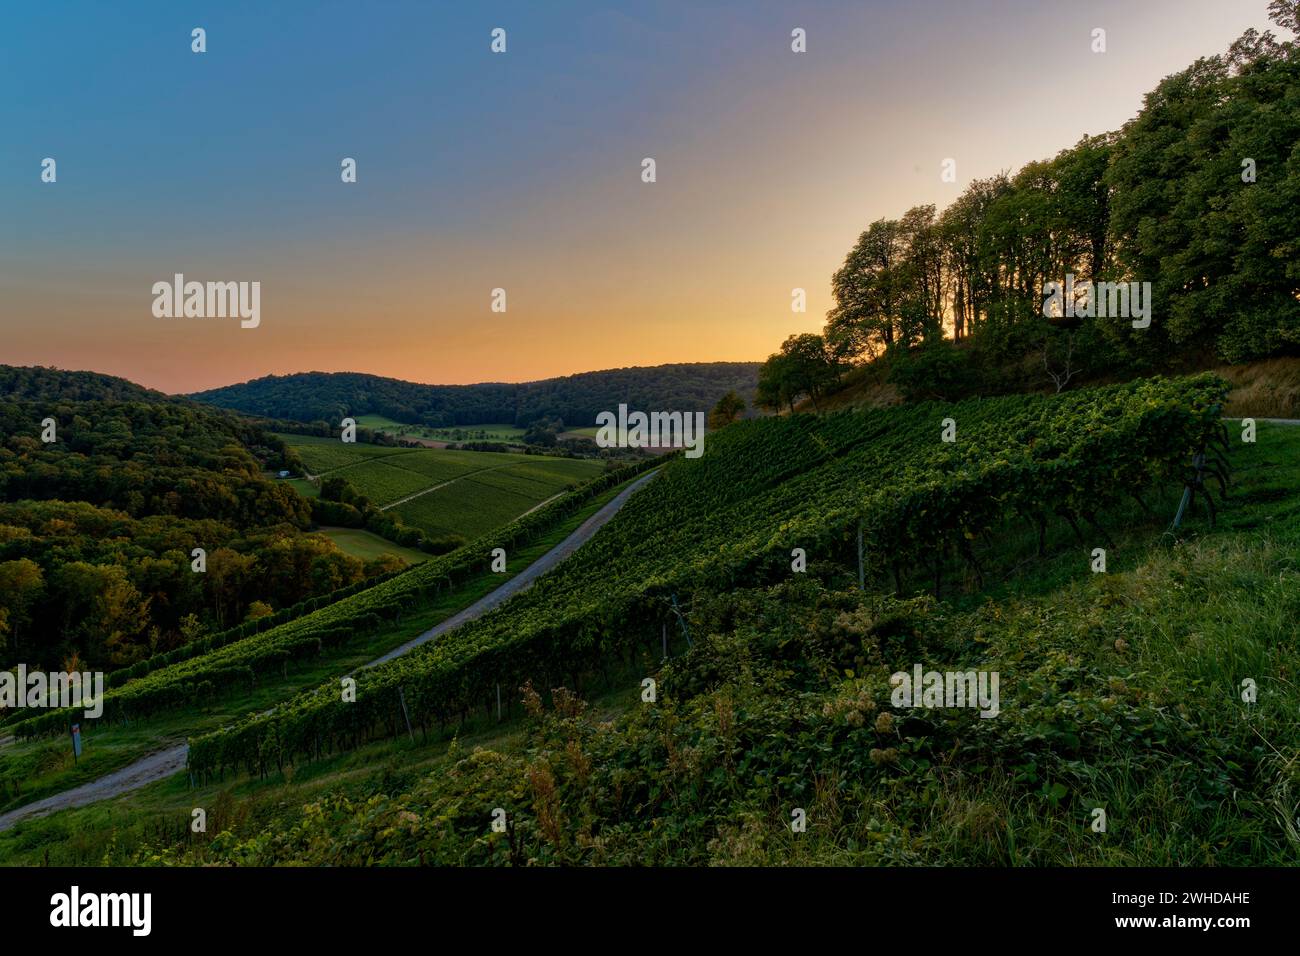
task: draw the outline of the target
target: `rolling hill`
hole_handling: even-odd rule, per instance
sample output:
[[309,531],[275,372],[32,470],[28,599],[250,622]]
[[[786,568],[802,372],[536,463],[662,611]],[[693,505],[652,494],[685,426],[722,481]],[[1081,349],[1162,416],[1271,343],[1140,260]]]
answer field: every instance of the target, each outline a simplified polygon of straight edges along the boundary
[[194,394],[196,400],[253,415],[300,422],[325,421],[335,423],[344,416],[381,415],[402,423],[427,425],[436,428],[497,423],[523,426],[543,418],[558,418],[573,428],[594,424],[598,412],[616,409],[619,403],[646,410],[708,411],[730,389],[752,404],[760,364],[752,362],[678,364],[596,371],[518,384],[430,385],[352,372],[311,372],[263,378]]
[[[309,533],[311,505],[285,483],[271,480],[267,473],[283,463],[284,447],[276,438],[231,412],[155,392],[111,376],[46,368],[0,367],[0,668],[22,663],[51,667],[72,659],[105,670],[117,669],[239,623],[247,615],[268,614],[392,570],[392,563],[363,561],[343,553],[323,537]],[[193,566],[197,548],[204,552],[204,571]]]
[[[205,788],[248,769],[292,809],[207,846],[172,845],[163,857],[184,862],[309,863],[373,862],[550,863],[1094,864],[1286,860],[1291,850],[1273,806],[1286,795],[1295,690],[1277,685],[1256,708],[1237,704],[1242,676],[1288,671],[1294,661],[1297,436],[1268,425],[1256,447],[1229,436],[1217,418],[1225,387],[1208,378],[1085,390],[1050,399],[1024,397],[757,421],[722,429],[701,461],[675,460],[572,560],[502,608],[401,659],[358,674],[356,701],[340,700],[337,681],[191,743],[190,766]],[[898,703],[890,675],[918,667],[1001,674],[1001,704],[990,714],[950,703]],[[1214,528],[1198,508],[1170,548],[1160,538],[1197,449],[1230,457],[1239,476]],[[522,729],[491,731],[496,686],[523,703]],[[516,829],[510,837],[483,836],[493,807],[503,807]],[[322,765],[333,781],[300,800],[293,786]],[[1101,837],[1088,825],[1102,808],[1117,838]],[[959,423],[956,442],[941,441],[943,419]],[[473,733],[486,750],[444,743]],[[1110,566],[1098,569],[1095,545],[1109,551]],[[808,834],[790,828],[792,815],[808,819]]]

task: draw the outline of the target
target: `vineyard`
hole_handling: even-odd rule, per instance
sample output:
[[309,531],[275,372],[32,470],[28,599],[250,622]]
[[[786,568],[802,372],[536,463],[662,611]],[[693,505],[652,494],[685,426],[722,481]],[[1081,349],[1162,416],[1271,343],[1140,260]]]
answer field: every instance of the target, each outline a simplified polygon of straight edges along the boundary
[[658,639],[678,603],[736,588],[790,579],[792,549],[805,549],[811,570],[882,591],[941,590],[943,574],[960,567],[979,584],[984,576],[973,542],[1015,525],[1034,531],[1041,547],[1049,524],[1067,524],[1086,547],[1106,544],[1105,512],[1124,501],[1146,504],[1145,489],[1170,490],[1209,473],[1226,491],[1226,464],[1219,452],[1224,384],[1212,376],[1173,380],[1155,379],[1045,398],[1025,396],[741,422],[710,436],[707,454],[697,460],[676,459],[563,567],[502,608],[407,656],[359,675],[356,703],[343,703],[337,684],[322,686],[275,710],[191,742],[190,767],[203,775],[241,766],[260,771],[358,744],[377,732],[394,734],[402,724],[399,689],[410,720],[423,729],[458,718],[490,699],[496,686],[515,687],[530,679],[547,688],[564,679],[576,688],[584,677]]
[[[260,674],[287,667],[289,663],[346,645],[358,637],[389,625],[489,566],[493,548],[511,550],[537,539],[597,496],[654,464],[649,461],[605,474],[456,551],[393,574],[364,589],[351,588],[282,612],[264,624],[253,621],[182,649],[136,665],[126,675],[127,683],[105,692],[102,721],[114,722],[144,718],[173,708],[203,702],[255,683]],[[66,732],[69,714],[54,709],[13,723],[12,732],[22,738]]]
[[276,434],[278,438],[294,449],[309,472],[318,474],[376,459],[397,455],[410,454],[411,450],[399,448],[359,443],[345,443],[335,438],[289,434]]
[[405,523],[431,534],[481,535],[540,504],[573,483],[591,475],[591,462],[560,459],[539,459],[532,463],[515,465],[476,472],[446,486],[419,496],[393,509]]

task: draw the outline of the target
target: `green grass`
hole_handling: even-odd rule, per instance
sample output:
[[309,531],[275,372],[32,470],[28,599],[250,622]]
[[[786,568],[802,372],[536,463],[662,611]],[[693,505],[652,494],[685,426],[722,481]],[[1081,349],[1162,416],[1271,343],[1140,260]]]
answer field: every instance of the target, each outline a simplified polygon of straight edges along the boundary
[[501,526],[575,484],[597,476],[604,467],[600,461],[505,453],[461,451],[442,449],[382,449],[378,446],[346,445],[336,440],[283,435],[285,441],[297,450],[310,472],[342,476],[378,508],[392,507],[405,523],[435,536],[453,534],[474,538]]
[[400,466],[386,459],[374,459],[349,466],[335,473],[343,477],[375,506],[382,507],[426,489],[438,480]]
[[543,499],[534,500],[467,480],[457,482],[398,506],[395,510],[405,523],[421,528],[431,535],[460,534],[471,538],[480,536],[522,514]]
[[387,465],[422,477],[426,486],[451,480],[461,476],[515,462],[520,456],[491,453],[483,453],[433,449],[385,461]]
[[320,493],[319,485],[306,479],[298,478],[287,479],[287,483],[295,489],[302,496],[308,498],[318,498]]
[[419,551],[392,543],[381,537],[363,529],[356,529],[336,527],[320,527],[319,532],[331,540],[346,553],[365,560],[371,560],[385,554],[395,555],[412,564],[421,562],[428,559],[429,555]]
[[322,474],[378,458],[411,453],[411,449],[405,449],[358,443],[345,443],[335,438],[277,433],[277,437],[296,450],[308,471],[317,475]]
[[[444,449],[396,449],[364,444],[344,444],[338,439],[281,434],[281,438],[298,453],[310,474],[343,477],[376,508],[391,509],[406,524],[435,537],[455,535],[470,539],[482,536],[523,515],[571,487],[600,474],[604,464],[594,460],[557,458],[509,453],[460,451]],[[386,552],[405,557],[409,561],[424,560],[424,556],[363,531],[328,530],[327,535],[346,552],[367,559]],[[290,483],[307,498],[320,496],[319,481],[292,479]],[[374,425],[381,416],[362,416],[362,423]]]
[[425,436],[436,440],[453,441],[478,441],[511,442],[521,441],[525,434],[525,429],[506,424],[483,424],[462,426],[454,428],[428,429]]
[[365,426],[374,429],[392,429],[412,427],[378,414],[357,415],[355,419],[358,425]]

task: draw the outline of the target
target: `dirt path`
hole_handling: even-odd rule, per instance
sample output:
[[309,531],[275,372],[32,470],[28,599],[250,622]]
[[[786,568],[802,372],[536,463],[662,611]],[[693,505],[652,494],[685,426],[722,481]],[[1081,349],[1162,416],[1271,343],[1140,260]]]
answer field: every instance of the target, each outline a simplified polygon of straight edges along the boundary
[[58,810],[82,806],[137,789],[147,784],[171,775],[184,768],[189,745],[182,743],[151,754],[119,770],[91,782],[51,796],[0,815],[0,831],[6,830],[24,819],[43,816]]
[[511,520],[517,520],[530,514],[536,511],[565,494],[566,492],[562,491],[535,505],[527,511]]
[[[369,668],[393,659],[482,615],[530,587],[536,579],[564,561],[617,513],[631,495],[657,474],[657,469],[637,479],[589,518],[570,535],[523,571],[471,605],[429,630],[364,666]],[[48,797],[0,815],[0,831],[5,831],[25,819],[44,816],[60,810],[75,808],[127,793],[177,773],[185,767],[189,744],[180,743],[149,755],[119,770],[93,781]]]

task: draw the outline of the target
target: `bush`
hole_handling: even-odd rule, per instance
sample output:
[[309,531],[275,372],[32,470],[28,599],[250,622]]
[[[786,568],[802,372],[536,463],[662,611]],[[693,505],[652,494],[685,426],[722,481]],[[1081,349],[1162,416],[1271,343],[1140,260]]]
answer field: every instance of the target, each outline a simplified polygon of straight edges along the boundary
[[449,553],[469,543],[468,539],[461,535],[455,534],[450,534],[437,537],[431,537],[425,536],[418,546],[420,550],[433,555],[440,555]]
[[932,399],[951,401],[970,396],[978,391],[980,382],[978,371],[971,362],[969,354],[947,339],[935,338],[912,350],[898,349],[891,355],[888,381],[909,401]]
[[351,505],[340,502],[319,498],[311,500],[312,521],[317,524],[339,526],[353,528],[362,528],[366,523],[361,513]]

